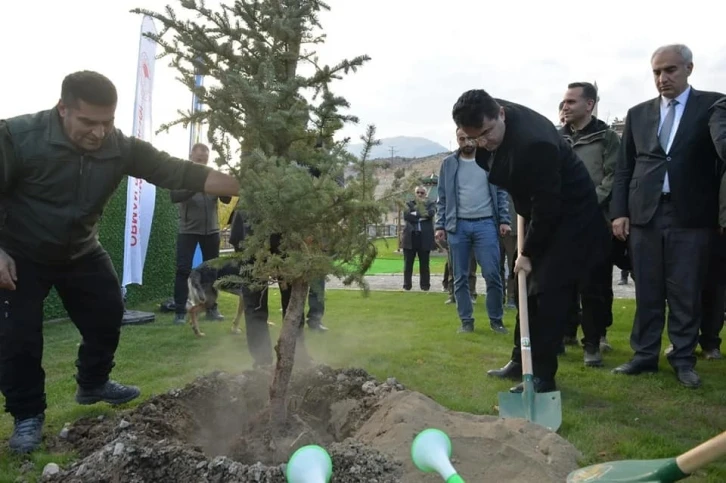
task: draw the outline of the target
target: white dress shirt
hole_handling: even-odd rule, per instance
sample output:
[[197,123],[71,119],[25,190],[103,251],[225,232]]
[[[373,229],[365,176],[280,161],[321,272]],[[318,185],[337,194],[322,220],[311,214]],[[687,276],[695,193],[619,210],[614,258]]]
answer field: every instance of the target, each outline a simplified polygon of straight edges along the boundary
[[[691,89],[690,84],[680,95],[675,98],[679,103],[675,106],[675,113],[674,122],[667,145],[666,154],[668,154],[670,150],[675,137],[687,102],[690,94]],[[659,135],[666,116],[671,99],[661,96],[660,111],[660,118],[658,132]],[[666,172],[662,190],[665,193],[669,193],[670,189],[668,172]]]

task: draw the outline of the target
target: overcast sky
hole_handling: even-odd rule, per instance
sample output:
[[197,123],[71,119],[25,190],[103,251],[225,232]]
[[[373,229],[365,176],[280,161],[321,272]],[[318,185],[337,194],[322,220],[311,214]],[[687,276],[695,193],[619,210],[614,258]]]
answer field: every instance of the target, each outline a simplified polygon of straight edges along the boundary
[[[364,53],[373,59],[357,73],[336,84],[336,91],[349,99],[362,124],[346,128],[345,134],[357,139],[369,122],[377,125],[379,138],[401,135],[426,137],[447,147],[455,140],[450,110],[458,95],[469,88],[484,88],[494,96],[530,106],[555,121],[556,108],[569,81],[597,81],[600,89],[600,118],[623,117],[629,107],[656,95],[649,64],[651,52],[662,43],[687,43],[694,52],[695,70],[690,82],[697,89],[726,91],[726,37],[722,36],[726,2],[695,0],[686,3],[667,0],[612,0],[607,2],[525,1],[484,2],[472,0],[421,1],[411,0],[328,0],[333,10],[320,18],[328,35],[327,45],[319,48],[322,59],[330,62]],[[96,70],[113,79],[119,91],[117,126],[127,133],[131,133],[137,56],[141,17],[127,12],[137,6],[159,11],[169,3],[181,11],[178,0],[65,0],[3,2],[0,41],[3,48],[3,71],[0,77],[0,118],[46,109],[56,104],[63,76],[80,69]],[[153,120],[156,127],[175,118],[177,109],[189,109],[190,94],[176,79],[167,59],[157,61],[154,89]],[[169,134],[156,135],[153,143],[175,155],[187,157],[188,133],[179,126]]]

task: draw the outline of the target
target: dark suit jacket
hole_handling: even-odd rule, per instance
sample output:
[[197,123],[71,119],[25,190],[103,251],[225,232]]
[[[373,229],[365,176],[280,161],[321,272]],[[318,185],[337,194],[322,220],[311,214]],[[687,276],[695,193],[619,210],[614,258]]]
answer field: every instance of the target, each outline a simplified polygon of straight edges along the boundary
[[642,103],[628,110],[614,179],[611,206],[611,218],[629,217],[631,225],[645,225],[652,219],[659,203],[666,171],[668,172],[671,197],[680,224],[687,228],[711,228],[717,226],[719,177],[721,163],[712,141],[709,126],[712,105],[724,94],[691,90],[678,129],[668,154],[661,148],[657,135],[660,118],[660,97]]
[[494,156],[482,150],[477,150],[477,163],[489,171],[490,181],[510,193],[517,213],[528,221],[523,253],[531,258],[533,269],[530,280],[530,294],[582,281],[594,265],[605,261],[610,249],[610,232],[598,202],[594,184],[585,166],[569,145],[558,133],[551,121],[529,108],[503,100],[496,100],[504,107],[506,116],[506,131],[504,139]]
[[432,251],[436,248],[434,236],[433,218],[435,214],[435,206],[433,201],[427,200],[423,202],[428,213],[418,213],[415,215],[411,214],[417,210],[415,201],[408,201],[403,215],[406,222],[403,233],[402,242],[402,248],[407,249],[412,249],[412,234],[416,227],[419,218],[426,217],[420,222],[421,228],[421,249],[425,251]]

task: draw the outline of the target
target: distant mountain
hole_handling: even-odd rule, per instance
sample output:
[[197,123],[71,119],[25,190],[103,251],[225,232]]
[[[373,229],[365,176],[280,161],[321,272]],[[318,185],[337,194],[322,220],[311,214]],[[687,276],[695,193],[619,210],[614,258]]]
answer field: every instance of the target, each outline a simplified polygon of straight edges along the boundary
[[[395,137],[380,139],[381,144],[373,148],[370,159],[391,158],[392,156],[398,158],[420,158],[442,153],[446,152],[449,150],[441,145],[428,139],[417,137],[399,136]],[[360,156],[364,145],[360,143],[349,145],[347,149],[352,154],[356,156]]]

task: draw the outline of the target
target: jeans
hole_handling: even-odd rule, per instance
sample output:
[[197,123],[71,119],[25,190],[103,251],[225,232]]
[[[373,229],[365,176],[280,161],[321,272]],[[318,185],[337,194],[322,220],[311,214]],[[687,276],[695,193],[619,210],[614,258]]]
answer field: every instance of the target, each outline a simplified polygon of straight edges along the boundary
[[457,305],[458,314],[462,324],[473,325],[474,321],[473,311],[468,284],[469,268],[469,255],[472,247],[477,261],[481,267],[482,275],[486,282],[486,306],[488,315],[491,320],[501,321],[503,316],[503,286],[500,273],[500,251],[498,231],[493,218],[487,218],[479,220],[458,220],[456,233],[448,232],[447,236],[452,256],[454,271],[454,293]]

